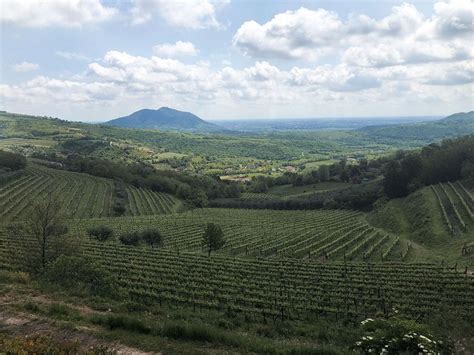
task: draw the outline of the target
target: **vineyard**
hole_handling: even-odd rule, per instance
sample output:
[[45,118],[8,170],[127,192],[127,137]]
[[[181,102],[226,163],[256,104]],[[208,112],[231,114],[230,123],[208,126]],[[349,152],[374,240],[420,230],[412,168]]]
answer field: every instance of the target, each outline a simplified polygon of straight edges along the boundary
[[88,228],[101,225],[109,226],[119,235],[126,232],[154,228],[160,229],[164,236],[164,247],[171,250],[200,252],[202,245],[202,235],[205,223],[212,222],[222,227],[227,241],[221,252],[228,255],[240,256],[269,257],[273,256],[314,259],[381,260],[399,259],[400,242],[394,237],[373,228],[365,222],[362,214],[357,212],[334,210],[306,211],[237,210],[233,209],[201,209],[184,213],[159,216],[128,217],[109,219],[94,219],[77,222],[70,228],[76,233],[85,236]]
[[[392,263],[320,263],[290,259],[245,259],[216,255],[209,258],[200,254],[161,249],[127,247],[114,242],[105,247],[97,242],[83,239],[82,247],[83,253],[98,260],[119,279],[120,284],[135,302],[174,306],[185,306],[195,310],[216,310],[228,315],[242,313],[258,321],[282,319],[308,319],[322,317],[333,319],[356,321],[377,314],[386,314],[396,309],[418,318],[429,317],[435,312],[447,312],[472,322],[474,311],[474,278],[439,265]],[[8,237],[0,237],[0,264],[6,269],[11,268],[15,261],[10,258]],[[36,245],[32,239],[30,248]]]
[[[108,179],[93,177],[89,175],[48,168],[37,165],[31,165],[24,174],[0,186],[0,221],[22,220],[28,215],[33,207],[32,202],[48,195],[57,195],[61,199],[63,210],[67,217],[85,219],[95,217],[108,217],[113,215],[114,192],[114,181]],[[133,215],[173,213],[180,204],[177,199],[167,194],[154,192],[128,186],[127,191],[127,197],[126,213]]]
[[443,218],[445,224],[451,235],[459,235],[468,231],[469,227],[473,220],[474,216],[474,205],[472,196],[468,190],[459,182],[453,183],[450,182],[446,184],[441,183],[435,186],[431,186],[432,191],[436,196]]
[[130,215],[136,216],[145,215],[153,215],[166,214],[176,212],[180,205],[179,201],[173,196],[165,193],[157,192],[141,188],[136,188],[132,186],[127,186],[128,205],[127,209]]

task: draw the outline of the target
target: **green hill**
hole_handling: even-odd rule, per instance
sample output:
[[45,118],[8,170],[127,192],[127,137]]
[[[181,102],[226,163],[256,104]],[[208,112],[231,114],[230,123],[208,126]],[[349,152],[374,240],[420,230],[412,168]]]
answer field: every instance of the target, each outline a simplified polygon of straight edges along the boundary
[[142,109],[127,116],[111,120],[105,123],[107,125],[129,128],[150,129],[167,130],[211,132],[221,131],[225,130],[214,124],[205,121],[192,113],[180,111],[166,107],[155,110],[149,109]]
[[463,255],[462,250],[464,245],[474,242],[474,221],[473,217],[474,207],[471,194],[465,185],[460,182],[455,182],[425,187],[404,198],[391,200],[368,215],[368,221],[373,225],[399,236],[406,243],[411,243],[412,249],[407,256],[407,261],[421,261],[440,262],[444,260],[449,263],[458,262],[464,265],[472,264],[472,255]]
[[33,202],[50,194],[58,196],[62,203],[63,211],[68,218],[76,218],[109,217],[115,216],[114,207],[117,203],[119,193],[125,209],[125,215],[136,215],[163,214],[175,212],[181,204],[176,198],[170,195],[143,189],[138,189],[130,185],[118,186],[112,180],[84,174],[49,168],[31,163],[22,175],[0,185],[0,222],[25,220],[33,207]]
[[474,133],[474,111],[454,114],[437,121],[412,124],[391,125],[383,126],[372,126],[363,128],[360,131],[378,140],[385,139],[410,140],[414,140],[428,142],[437,141],[443,139]]

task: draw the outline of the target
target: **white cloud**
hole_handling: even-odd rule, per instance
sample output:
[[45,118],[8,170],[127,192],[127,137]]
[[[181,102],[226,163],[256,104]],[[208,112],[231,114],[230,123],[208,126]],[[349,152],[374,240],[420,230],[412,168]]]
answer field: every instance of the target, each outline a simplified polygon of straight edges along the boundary
[[25,62],[26,61],[19,63],[12,66],[15,71],[18,72],[22,73],[25,72],[35,71],[39,69],[39,65],[35,63]]
[[50,1],[32,0],[10,1],[1,1],[0,8],[0,23],[5,24],[11,24],[19,26],[32,27],[44,27],[57,26],[72,27],[101,22],[109,20],[117,14],[118,10],[112,7],[107,7],[101,4],[100,0],[60,0]]
[[263,105],[279,107],[283,105],[307,105],[315,100],[322,104],[326,101],[335,101],[356,104],[393,100],[400,102],[418,97],[422,100],[444,95],[449,91],[451,99],[455,100],[456,86],[472,84],[473,68],[472,61],[466,60],[455,63],[443,62],[408,65],[376,66],[355,66],[344,63],[330,65],[328,64],[308,68],[296,66],[289,70],[281,69],[267,61],[257,61],[253,65],[239,69],[228,66],[213,68],[206,62],[198,61],[192,64],[186,64],[176,59],[153,56],[149,57],[135,56],[125,52],[108,51],[100,61],[89,63],[87,72],[82,75],[76,75],[68,79],[55,79],[41,76],[18,85],[3,85],[2,92],[5,101],[24,101],[45,104],[59,101],[73,104],[86,103],[97,106],[102,102],[119,103],[144,100],[166,102],[187,102],[196,105],[212,102],[223,102],[221,108],[231,105],[242,105],[243,100],[248,105]]
[[233,39],[233,44],[243,50],[246,54],[257,57],[269,57],[296,58],[313,57],[335,40],[342,27],[342,23],[339,19],[336,13],[320,9],[315,11],[301,8],[295,11],[288,11],[284,13],[276,15],[273,19],[266,23],[261,25],[254,21],[245,22],[238,30]]
[[[245,67],[219,57],[216,65],[194,58],[198,51],[191,42],[161,43],[153,48],[154,55],[147,57],[121,51],[109,51],[100,59],[88,60],[86,71],[79,74],[57,78],[41,76],[19,84],[0,85],[0,98],[7,109],[29,107],[45,112],[41,108],[62,106],[70,112],[115,110],[122,108],[121,114],[134,108],[162,105],[175,106],[202,114],[206,112],[215,117],[243,115],[260,116],[360,115],[379,114],[383,112],[413,114],[436,114],[472,109],[472,91],[474,87],[474,48],[472,44],[472,23],[466,20],[473,2],[459,1],[436,3],[432,17],[423,16],[413,5],[405,4],[394,7],[388,15],[380,19],[354,14],[343,20],[334,11],[302,9],[285,12],[262,24],[252,21],[244,23],[234,35],[233,44],[248,55],[260,58]],[[311,59],[306,64],[302,61],[295,62],[291,69],[272,58]],[[58,56],[68,59],[86,60],[80,53],[56,52]],[[161,2],[151,1],[154,11],[162,15]],[[214,22],[198,22],[187,28],[203,28]],[[329,55],[321,64],[316,60],[322,55]],[[188,56],[185,61],[179,60],[180,56]],[[177,6],[175,2],[168,2],[169,6]],[[141,1],[135,1],[135,9]]]
[[178,1],[160,0],[134,0],[134,6],[131,10],[132,24],[137,25],[145,23],[151,20],[154,14],[157,12],[164,21],[173,26],[193,29],[218,28],[222,26],[218,21],[216,17],[216,10],[223,5],[230,1],[224,0],[184,0]]
[[434,8],[436,15],[433,20],[437,31],[439,35],[447,37],[452,37],[461,35],[468,36],[472,39],[474,28],[473,22],[474,4],[471,0],[453,0],[449,2],[440,2],[435,4]]
[[456,61],[474,57],[472,46],[474,2],[467,0],[452,0],[448,2],[439,2],[434,5],[434,15],[428,19],[412,5],[406,3],[393,7],[389,15],[379,20],[363,15],[351,15],[345,22],[337,13],[322,9],[312,10],[301,8],[295,11],[289,11],[275,15],[270,21],[260,24],[254,21],[245,22],[237,31],[233,38],[233,45],[243,51],[246,55],[259,58],[303,59],[313,61],[326,54],[341,57],[342,61],[352,65],[377,67],[404,64],[437,61]]
[[177,41],[175,44],[169,43],[160,44],[153,47],[154,53],[158,56],[173,58],[173,57],[188,56],[197,56],[198,52],[193,43],[189,42]]
[[65,51],[57,51],[56,50],[55,55],[64,59],[71,60],[88,61],[91,59],[90,58],[80,53],[71,52]]

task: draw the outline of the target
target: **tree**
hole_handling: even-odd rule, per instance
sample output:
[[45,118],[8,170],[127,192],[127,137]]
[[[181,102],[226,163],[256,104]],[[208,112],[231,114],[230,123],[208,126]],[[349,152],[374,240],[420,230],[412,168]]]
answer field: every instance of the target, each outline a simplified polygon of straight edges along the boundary
[[137,232],[132,232],[121,235],[119,238],[120,242],[125,245],[136,246],[137,246],[140,244],[141,238],[140,234]]
[[0,150],[0,167],[2,168],[6,168],[12,170],[18,170],[23,169],[26,167],[27,163],[26,158],[23,156],[19,154],[9,152]]
[[221,249],[225,244],[224,234],[221,228],[213,223],[207,223],[203,236],[203,246],[208,250],[208,256],[210,256],[211,252]]
[[324,182],[329,180],[329,170],[328,166],[324,165],[321,165],[318,170],[319,174],[320,181]]
[[148,229],[142,232],[142,238],[146,244],[147,244],[153,248],[162,244],[163,243],[163,239],[161,234],[159,230],[155,229]]
[[405,197],[408,193],[408,181],[406,175],[403,171],[399,162],[392,160],[386,165],[384,175],[383,185],[385,194],[390,198]]
[[40,257],[41,267],[43,270],[52,257],[48,256],[48,251],[56,239],[67,234],[67,227],[63,221],[63,216],[61,212],[61,204],[56,197],[49,195],[46,198],[35,203],[27,228],[30,233],[34,236],[39,246],[41,256]]
[[113,238],[114,234],[113,230],[109,227],[105,226],[99,226],[95,227],[92,227],[88,229],[88,233],[89,237],[95,239],[100,242],[104,242],[108,240]]

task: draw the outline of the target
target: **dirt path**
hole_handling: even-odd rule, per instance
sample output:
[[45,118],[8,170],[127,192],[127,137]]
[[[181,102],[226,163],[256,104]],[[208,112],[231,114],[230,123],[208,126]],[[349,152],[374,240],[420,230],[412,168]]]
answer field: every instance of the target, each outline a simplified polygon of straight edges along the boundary
[[[8,292],[0,296],[0,308],[5,309],[0,312],[0,330],[15,336],[23,336],[40,335],[51,336],[54,340],[59,341],[78,342],[81,351],[85,351],[91,348],[99,346],[105,346],[120,355],[126,355],[130,354],[137,355],[160,354],[158,353],[151,353],[142,351],[138,349],[126,346],[117,342],[112,343],[98,338],[91,334],[95,329],[82,326],[72,329],[68,329],[56,326],[53,321],[41,316],[24,312],[17,311],[7,306],[17,305],[29,301],[33,301],[37,304],[48,305],[55,302],[42,295],[31,295],[25,299],[21,299],[19,295],[14,292]],[[68,304],[68,306],[77,310],[83,315],[88,315],[101,312],[96,312],[86,306],[79,306]]]
[[85,351],[94,347],[101,346],[105,346],[120,355],[127,355],[129,354],[138,355],[159,354],[155,353],[144,352],[138,349],[129,347],[119,343],[110,343],[95,337],[87,333],[88,328],[80,329],[67,329],[57,328],[47,320],[29,314],[19,313],[13,313],[6,311],[0,312],[0,330],[16,336],[22,336],[41,335],[50,336],[55,340],[60,342],[65,341],[78,343],[81,351]]

